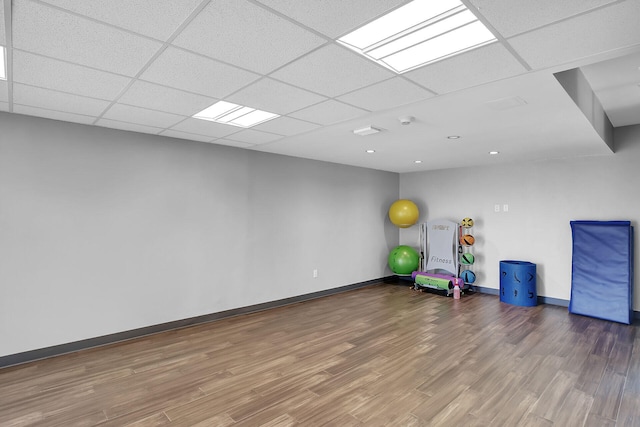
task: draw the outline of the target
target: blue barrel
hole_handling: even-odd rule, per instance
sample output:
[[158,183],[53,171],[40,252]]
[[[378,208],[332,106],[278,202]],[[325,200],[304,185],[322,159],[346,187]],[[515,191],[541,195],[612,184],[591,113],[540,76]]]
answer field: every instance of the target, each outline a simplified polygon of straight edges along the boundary
[[513,305],[524,306],[537,306],[536,272],[536,264],[525,261],[504,260],[500,262],[500,301]]

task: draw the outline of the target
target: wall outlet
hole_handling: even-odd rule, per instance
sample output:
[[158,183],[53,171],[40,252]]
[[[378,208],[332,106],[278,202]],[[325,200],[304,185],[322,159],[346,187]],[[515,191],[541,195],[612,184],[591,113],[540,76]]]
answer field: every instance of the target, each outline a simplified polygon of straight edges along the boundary
[[494,212],[500,212],[500,206],[499,204],[495,204],[494,207]]
[[314,269],[312,273],[313,274],[313,278],[317,278],[318,276],[318,270],[316,269]]

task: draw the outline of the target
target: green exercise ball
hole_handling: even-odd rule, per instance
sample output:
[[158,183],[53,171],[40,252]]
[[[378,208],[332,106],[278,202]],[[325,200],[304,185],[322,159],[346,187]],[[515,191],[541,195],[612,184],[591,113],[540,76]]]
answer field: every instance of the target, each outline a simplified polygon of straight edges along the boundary
[[388,265],[393,273],[401,275],[407,275],[418,269],[419,265],[419,254],[414,248],[405,245],[401,245],[394,248],[390,253],[388,257]]

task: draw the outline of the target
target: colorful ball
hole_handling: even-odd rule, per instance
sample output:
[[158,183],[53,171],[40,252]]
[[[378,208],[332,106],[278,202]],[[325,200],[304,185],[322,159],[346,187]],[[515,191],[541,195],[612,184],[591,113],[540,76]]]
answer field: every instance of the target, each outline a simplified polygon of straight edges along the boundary
[[393,224],[401,228],[407,228],[413,225],[418,221],[419,215],[419,211],[417,205],[410,200],[405,199],[401,199],[396,201],[390,206],[388,216]]
[[465,234],[461,236],[460,237],[460,244],[466,246],[471,246],[475,243],[475,239],[473,235],[469,234]]
[[467,283],[471,284],[475,282],[476,278],[476,276],[474,272],[470,270],[463,270],[460,274],[460,278],[466,283]]
[[474,222],[472,218],[467,217],[463,219],[462,219],[461,223],[462,227],[467,228],[473,227]]
[[392,272],[396,274],[410,274],[418,269],[419,265],[419,260],[420,258],[418,252],[412,247],[404,245],[401,245],[394,248],[390,253],[388,257],[388,264]]
[[464,253],[460,255],[460,263],[464,265],[473,265],[475,258],[473,254],[471,253]]

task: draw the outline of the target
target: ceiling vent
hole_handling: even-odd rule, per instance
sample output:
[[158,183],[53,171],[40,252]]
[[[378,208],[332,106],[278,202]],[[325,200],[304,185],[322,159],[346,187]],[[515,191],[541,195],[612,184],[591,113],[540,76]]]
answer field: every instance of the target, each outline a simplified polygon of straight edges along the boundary
[[377,133],[381,131],[381,129],[372,126],[368,126],[366,127],[354,130],[353,131],[354,134],[361,136],[365,136]]
[[508,97],[486,102],[485,105],[494,110],[505,110],[522,106],[528,103],[520,97],[514,96],[516,97]]

